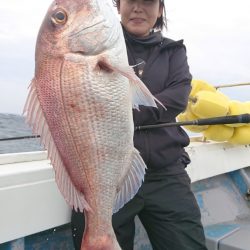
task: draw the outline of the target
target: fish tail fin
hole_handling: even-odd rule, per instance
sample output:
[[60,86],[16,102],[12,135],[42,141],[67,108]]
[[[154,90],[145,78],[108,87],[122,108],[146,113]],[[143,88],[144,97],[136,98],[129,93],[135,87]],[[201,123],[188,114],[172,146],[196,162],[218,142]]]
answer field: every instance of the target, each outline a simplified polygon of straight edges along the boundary
[[146,166],[138,150],[134,148],[132,155],[132,166],[129,170],[118,191],[115,204],[113,209],[113,213],[115,213],[122,207],[131,199],[134,197],[134,196],[138,191],[141,185],[144,180],[144,178]]

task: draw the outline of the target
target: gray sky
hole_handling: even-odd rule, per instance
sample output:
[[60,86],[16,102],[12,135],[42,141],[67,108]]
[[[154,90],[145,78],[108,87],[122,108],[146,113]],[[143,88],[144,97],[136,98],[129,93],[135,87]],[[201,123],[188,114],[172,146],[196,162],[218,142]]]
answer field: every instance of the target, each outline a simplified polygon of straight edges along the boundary
[[[165,34],[170,38],[178,40],[183,38],[187,48],[187,52],[191,71],[194,79],[203,79],[214,85],[245,82],[250,82],[250,17],[249,13],[250,5],[250,0],[244,0],[165,0],[168,22],[168,30]],[[28,92],[27,88],[34,74],[34,55],[36,36],[44,16],[52,0],[1,0],[0,5],[0,107],[0,113],[10,113],[21,114],[25,101]],[[238,87],[222,90],[233,99],[244,101],[250,100],[250,86],[248,87]]]

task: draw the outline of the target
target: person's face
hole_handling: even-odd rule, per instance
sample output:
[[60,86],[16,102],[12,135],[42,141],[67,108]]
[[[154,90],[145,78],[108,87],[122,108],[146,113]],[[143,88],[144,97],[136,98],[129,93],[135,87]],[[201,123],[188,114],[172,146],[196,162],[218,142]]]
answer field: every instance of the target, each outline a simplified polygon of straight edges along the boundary
[[121,16],[121,22],[125,29],[130,33],[136,36],[141,37],[147,36],[150,32],[150,31],[154,26],[157,20],[157,18],[161,17],[163,9],[162,5],[160,5],[160,0],[120,0],[120,4],[118,7],[118,12]]

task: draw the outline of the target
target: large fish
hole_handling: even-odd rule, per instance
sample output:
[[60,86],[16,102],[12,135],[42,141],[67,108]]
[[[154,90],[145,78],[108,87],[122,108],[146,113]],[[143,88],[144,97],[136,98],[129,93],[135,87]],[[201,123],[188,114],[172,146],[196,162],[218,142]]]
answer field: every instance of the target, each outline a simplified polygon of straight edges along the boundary
[[24,110],[27,121],[33,129],[34,133],[40,134],[41,140],[48,152],[48,156],[55,170],[56,182],[62,194],[70,206],[85,212],[86,224],[81,249],[115,250],[120,249],[113,231],[111,221],[112,213],[118,211],[139,190],[145,171],[145,165],[140,155],[133,145],[133,130],[132,107],[136,108],[139,104],[144,105],[156,106],[154,98],[143,84],[135,75],[133,70],[128,64],[125,44],[120,23],[107,0],[57,0],[52,3],[41,26],[37,39],[35,61],[35,75],[32,81]]

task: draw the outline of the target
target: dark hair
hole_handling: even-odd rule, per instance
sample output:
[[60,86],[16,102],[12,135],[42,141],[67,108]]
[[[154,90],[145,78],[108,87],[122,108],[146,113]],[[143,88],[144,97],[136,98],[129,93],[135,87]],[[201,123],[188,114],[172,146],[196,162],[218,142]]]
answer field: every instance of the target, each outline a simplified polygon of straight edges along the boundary
[[[165,7],[164,0],[159,0],[160,2],[160,4],[163,8],[163,12],[161,16],[162,17],[157,18],[157,20],[153,28],[159,29],[162,30],[164,26],[167,30],[167,25],[166,12]],[[114,7],[119,7],[120,3],[120,0],[112,0]]]

